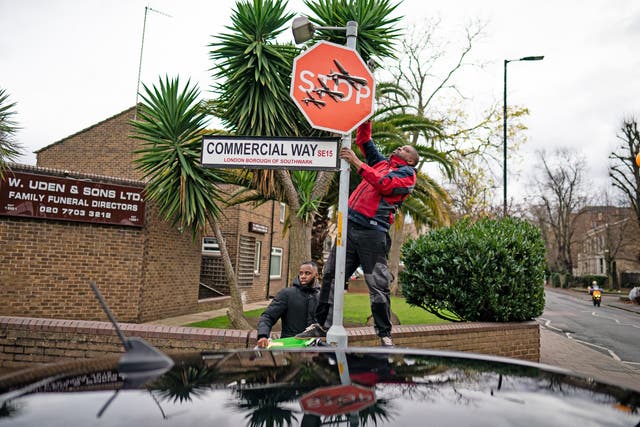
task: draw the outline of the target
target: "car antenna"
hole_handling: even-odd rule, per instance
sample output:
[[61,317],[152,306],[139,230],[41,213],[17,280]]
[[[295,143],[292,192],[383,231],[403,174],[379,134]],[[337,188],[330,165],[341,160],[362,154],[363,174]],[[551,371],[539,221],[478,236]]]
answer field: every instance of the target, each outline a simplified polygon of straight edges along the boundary
[[[94,282],[90,282],[90,286],[103,309],[113,326],[125,349],[125,353],[120,357],[118,368],[119,373],[124,377],[124,383],[121,389],[131,389],[136,388],[145,383],[158,377],[170,369],[174,364],[173,360],[165,354],[141,338],[136,337],[126,338],[119,327],[110,309],[99,290]],[[118,388],[97,413],[97,418],[100,418],[118,394],[120,390]]]
[[107,316],[114,327],[125,349],[125,353],[120,358],[118,367],[119,371],[125,379],[125,388],[133,388],[138,386],[149,380],[162,374],[171,368],[174,364],[173,360],[165,354],[141,338],[137,337],[125,337],[106,302],[94,282],[90,282],[91,287]]

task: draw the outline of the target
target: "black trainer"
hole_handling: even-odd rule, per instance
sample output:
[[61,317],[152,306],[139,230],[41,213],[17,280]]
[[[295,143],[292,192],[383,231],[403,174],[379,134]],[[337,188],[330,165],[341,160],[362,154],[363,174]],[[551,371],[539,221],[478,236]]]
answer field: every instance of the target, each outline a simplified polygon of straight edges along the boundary
[[318,324],[314,323],[309,326],[302,332],[294,337],[303,339],[308,338],[322,337],[326,337],[327,330]]

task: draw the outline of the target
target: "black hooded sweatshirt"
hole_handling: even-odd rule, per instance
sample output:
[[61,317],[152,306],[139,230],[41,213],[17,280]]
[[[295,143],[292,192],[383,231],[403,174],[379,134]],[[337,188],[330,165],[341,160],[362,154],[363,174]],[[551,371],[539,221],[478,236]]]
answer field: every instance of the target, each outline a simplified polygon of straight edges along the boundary
[[301,286],[297,276],[293,282],[292,286],[279,291],[261,316],[258,324],[257,331],[258,339],[265,337],[268,338],[274,324],[280,319],[282,319],[282,327],[281,338],[291,337],[305,330],[305,328],[315,322],[315,311],[318,303],[319,289],[317,286],[317,282],[309,286]]

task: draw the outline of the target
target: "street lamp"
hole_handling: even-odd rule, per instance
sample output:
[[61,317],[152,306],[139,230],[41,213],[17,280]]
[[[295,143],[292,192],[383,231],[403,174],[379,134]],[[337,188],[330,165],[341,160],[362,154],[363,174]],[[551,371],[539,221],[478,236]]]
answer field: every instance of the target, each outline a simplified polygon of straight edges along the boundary
[[[327,332],[326,340],[329,344],[334,344],[338,347],[347,347],[348,338],[343,323],[344,292],[345,274],[346,250],[348,198],[350,171],[350,166],[345,160],[341,158],[340,165],[338,211],[338,233],[345,238],[337,240],[335,266],[334,287],[333,324]],[[292,30],[296,44],[303,43],[312,38],[316,29],[346,31],[346,47],[355,50],[356,46],[358,25],[356,21],[348,21],[345,27],[315,27],[306,16],[299,16],[292,21]],[[351,133],[342,135],[342,147],[351,148]]]
[[316,30],[323,30],[346,31],[347,35],[347,48],[355,49],[357,33],[357,22],[353,21],[349,21],[345,27],[314,26],[306,16],[298,16],[292,22],[292,30],[295,43],[298,44],[304,43],[312,38]]
[[537,61],[542,60],[545,56],[527,56],[518,59],[510,60],[504,60],[504,84],[503,107],[503,216],[507,217],[507,65],[509,62],[526,61]]

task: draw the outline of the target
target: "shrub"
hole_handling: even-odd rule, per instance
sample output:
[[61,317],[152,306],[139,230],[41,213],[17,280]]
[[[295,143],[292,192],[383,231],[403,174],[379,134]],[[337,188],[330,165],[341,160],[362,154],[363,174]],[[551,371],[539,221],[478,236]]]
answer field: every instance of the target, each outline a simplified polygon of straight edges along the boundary
[[561,280],[561,287],[564,288],[569,288],[573,282],[574,279],[571,273],[565,272],[561,273],[560,272]]
[[608,280],[607,276],[599,275],[585,275],[583,276],[578,276],[574,277],[574,283],[583,287],[587,287],[591,286],[593,281],[597,282],[598,286],[604,289],[606,284]]
[[545,246],[538,229],[529,223],[513,218],[496,220],[484,219],[474,223],[466,220],[447,228],[437,229],[408,242],[402,248],[405,269],[399,276],[403,293],[408,303],[422,308],[442,318],[441,311],[448,310],[456,315],[463,321],[525,321],[540,315],[544,307]]

